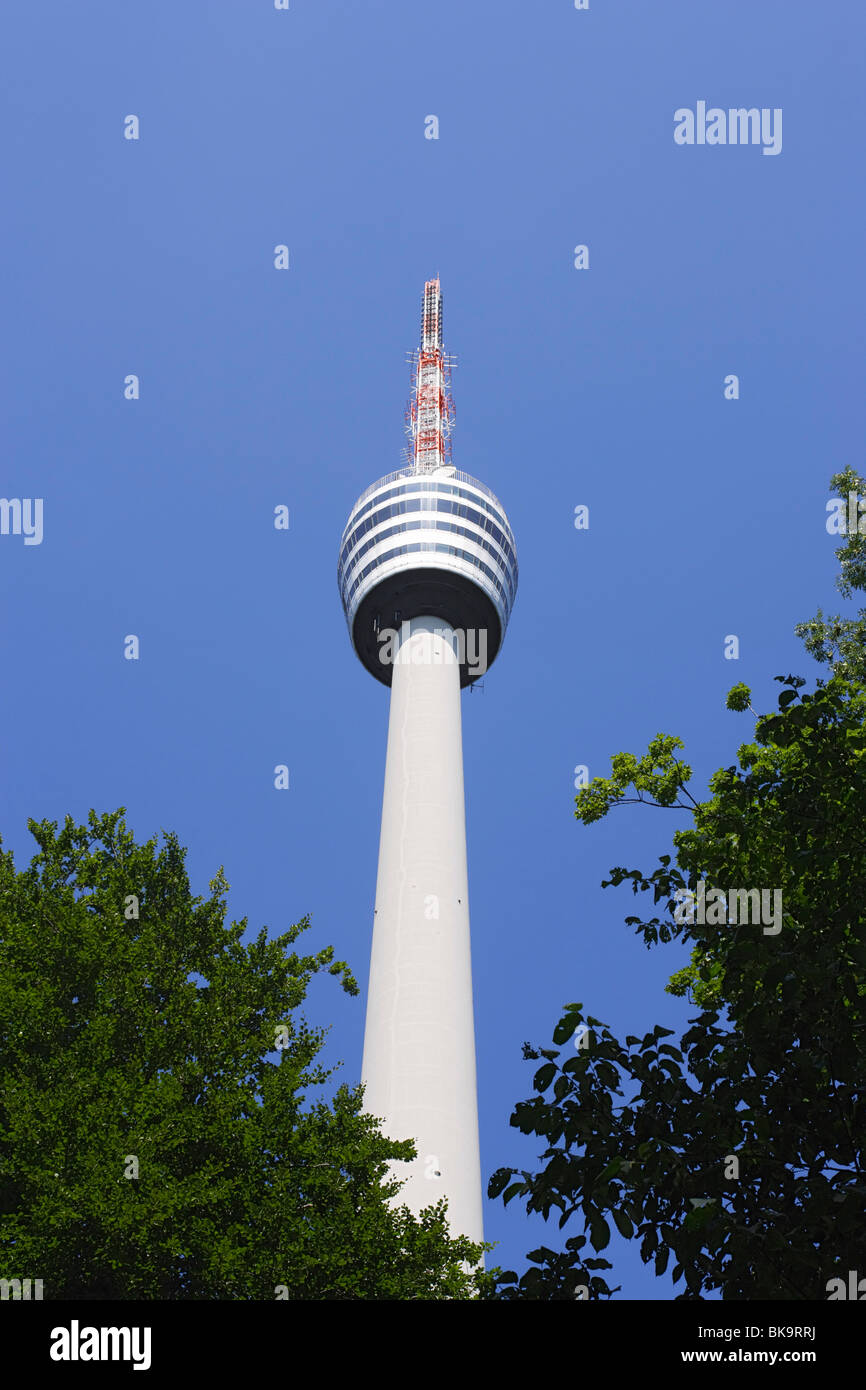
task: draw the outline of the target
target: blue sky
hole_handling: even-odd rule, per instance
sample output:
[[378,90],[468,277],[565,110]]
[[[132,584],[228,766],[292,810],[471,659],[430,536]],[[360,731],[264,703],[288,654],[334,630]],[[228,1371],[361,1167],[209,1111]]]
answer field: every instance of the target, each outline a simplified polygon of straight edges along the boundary
[[[352,656],[334,580],[339,536],[356,495],[401,463],[402,423],[424,279],[442,275],[446,346],[456,355],[454,461],[501,497],[517,538],[521,587],[504,650],[479,692],[462,696],[483,1176],[503,1164],[533,1165],[538,1145],[508,1128],[512,1106],[531,1092],[522,1041],[547,1045],[563,1004],[577,999],[620,1034],[681,1025],[691,1010],[662,991],[684,956],[676,945],[648,953],[622,919],[635,909],[630,891],[599,888],[613,863],[652,868],[683,814],[624,807],[589,829],[573,821],[574,766],[604,775],[616,750],[641,751],[658,731],[683,737],[697,795],[752,731],[751,717],[725,711],[725,691],[745,679],[760,710],[775,700],[774,674],[814,672],[791,628],[835,600],[833,546],[824,524],[831,472],[862,464],[864,17],[858,7],[771,0],[695,5],[694,0],[498,3],[296,0],[282,13],[267,0],[156,0],[140,5],[8,2],[2,21],[4,242],[3,496],[44,499],[43,543],[1,535],[3,839],[23,864],[33,851],[25,820],[125,807],[137,836],[176,830],[199,892],[223,862],[234,915],[278,931],[310,911],[309,949],[332,942],[367,987],[388,697]],[[674,110],[709,105],[783,109],[783,151],[674,144]],[[359,1079],[365,1006],[325,979],[311,993],[309,1017],[333,1025],[326,1054]],[[526,1251],[569,1235],[498,1201],[484,1205],[493,1261],[523,1270]],[[619,1297],[670,1299],[673,1289],[620,1240],[613,1246]],[[290,507],[290,531],[273,530],[273,508]],[[273,768],[289,765],[290,790],[274,790]],[[724,660],[725,635],[740,637],[740,660]],[[122,138],[126,115],[140,117],[140,140]],[[127,374],[140,376],[140,400],[123,399]],[[274,270],[275,245],[289,245],[290,269]],[[140,637],[140,660],[122,657],[128,633]],[[573,268],[575,245],[589,246],[589,270]],[[591,508],[587,532],[572,525],[577,504]],[[724,378],[739,376],[740,399],[724,399]],[[427,115],[439,116],[439,140],[423,138]]]

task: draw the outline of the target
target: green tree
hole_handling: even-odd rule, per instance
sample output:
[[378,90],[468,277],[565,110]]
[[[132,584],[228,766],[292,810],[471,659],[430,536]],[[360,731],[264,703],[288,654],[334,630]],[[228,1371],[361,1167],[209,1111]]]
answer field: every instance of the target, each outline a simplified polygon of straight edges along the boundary
[[[861,608],[855,618],[847,618],[837,614],[826,618],[820,608],[814,618],[796,626],[795,631],[815,660],[829,665],[834,674],[866,680],[866,608]],[[847,528],[840,532],[846,539],[835,552],[841,567],[835,585],[844,597],[851,598],[854,591],[866,591],[866,514],[860,516],[857,531],[849,534],[846,517],[842,523]],[[866,481],[852,467],[832,476],[830,486],[842,504],[846,504],[852,493],[858,499],[866,499]]]
[[17,873],[10,852],[0,852],[0,1256],[3,1276],[42,1278],[49,1299],[448,1299],[482,1294],[492,1278],[477,1269],[482,1247],[449,1236],[442,1202],[417,1218],[387,1202],[401,1184],[384,1180],[390,1161],[413,1157],[412,1143],[388,1141],[363,1109],[361,1088],[339,1087],[330,1104],[312,1097],[332,1073],[317,1061],[326,1035],[299,1012],[312,976],[327,971],[351,994],[359,992],[347,964],[333,960],[333,948],[302,956],[293,948],[308,919],[270,940],[264,930],[244,945],[245,921],[226,923],[226,882],[221,868],[205,900],[191,895],[183,850],[173,834],[137,845],[119,810],[81,825],[29,822],[39,850],[28,867]]
[[[866,1196],[866,665],[862,643],[866,611],[856,619],[818,617],[799,629],[809,650],[831,668],[809,694],[801,677],[782,676],[777,709],[756,720],[754,738],[739,749],[737,764],[714,773],[707,801],[697,802],[687,790],[692,771],[677,755],[681,740],[659,734],[642,758],[622,753],[613,758],[611,778],[597,778],[576,796],[576,816],[587,825],[629,800],[689,811],[693,824],[673,835],[675,855],[662,855],[652,874],[616,866],[604,886],[630,883],[634,894],[652,893],[653,916],[627,918],[648,947],[677,939],[692,944],[692,962],[672,977],[670,992],[687,993],[700,1010],[675,1047],[666,1028],[620,1042],[605,1025],[569,1004],[553,1032],[553,1049],[523,1047],[526,1058],[543,1063],[534,1074],[534,1096],[516,1106],[510,1123],[547,1144],[538,1172],[501,1169],[491,1179],[489,1195],[525,1199],[527,1211],[558,1214],[560,1227],[582,1219],[583,1234],[569,1238],[564,1252],[535,1250],[530,1271],[503,1275],[501,1298],[607,1297],[612,1292],[600,1273],[612,1223],[662,1275],[669,1268],[679,1298],[698,1298],[718,1290],[725,1299],[823,1299],[830,1279],[862,1267]],[[866,541],[857,533],[842,547],[842,592],[866,588]],[[746,919],[732,889],[780,892],[779,921]],[[740,684],[728,696],[729,709],[751,709],[750,691]],[[691,900],[702,883],[716,904],[700,914]],[[851,471],[833,478],[834,485],[866,487]]]

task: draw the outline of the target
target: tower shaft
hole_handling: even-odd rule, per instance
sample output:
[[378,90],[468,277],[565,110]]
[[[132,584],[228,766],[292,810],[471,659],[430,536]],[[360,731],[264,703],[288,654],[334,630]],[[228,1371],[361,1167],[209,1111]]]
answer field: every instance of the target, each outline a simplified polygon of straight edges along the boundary
[[394,1164],[395,1175],[409,1179],[396,1200],[416,1212],[445,1196],[452,1233],[482,1240],[481,1181],[478,1130],[463,776],[459,662],[441,618],[418,617],[404,623],[395,645],[374,925],[362,1073],[366,1111],[382,1118],[384,1131],[394,1139],[414,1138],[418,1157],[410,1164]]

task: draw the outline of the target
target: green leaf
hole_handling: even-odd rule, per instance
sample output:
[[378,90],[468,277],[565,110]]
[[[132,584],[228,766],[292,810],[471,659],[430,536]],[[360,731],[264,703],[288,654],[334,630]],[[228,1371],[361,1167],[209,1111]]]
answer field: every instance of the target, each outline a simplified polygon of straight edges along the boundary
[[496,1170],[490,1179],[488,1185],[487,1194],[490,1199],[494,1199],[500,1195],[504,1190],[516,1170],[508,1168],[501,1168]]
[[547,1063],[536,1071],[533,1081],[534,1089],[542,1093],[550,1084],[557,1071],[557,1067],[555,1063]]
[[606,1247],[610,1240],[610,1230],[608,1224],[601,1215],[596,1214],[592,1218],[590,1224],[590,1237],[593,1247],[598,1251]]
[[557,1103],[560,1103],[568,1093],[571,1088],[571,1084],[567,1076],[560,1075],[557,1079],[554,1086],[554,1098]]
[[567,1044],[572,1037],[580,1021],[581,1005],[569,1005],[567,1011],[555,1026],[552,1037],[553,1042],[560,1046]]
[[632,1223],[626,1213],[618,1208],[614,1208],[611,1213],[614,1221],[620,1234],[627,1239],[633,1238],[634,1230]]

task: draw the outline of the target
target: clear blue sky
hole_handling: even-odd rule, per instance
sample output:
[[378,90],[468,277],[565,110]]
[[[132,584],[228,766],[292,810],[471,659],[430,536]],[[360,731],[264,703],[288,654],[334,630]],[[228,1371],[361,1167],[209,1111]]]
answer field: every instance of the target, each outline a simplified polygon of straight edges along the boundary
[[[4,496],[44,498],[43,544],[1,535],[3,839],[23,864],[33,851],[25,820],[125,807],[139,838],[171,827],[186,846],[197,891],[224,862],[233,914],[277,931],[310,911],[309,949],[332,942],[367,987],[388,697],[352,656],[334,580],[339,536],[356,494],[401,462],[403,410],[424,278],[442,275],[446,344],[456,355],[454,461],[502,497],[518,541],[521,585],[506,644],[481,693],[463,696],[482,1167],[533,1163],[538,1145],[508,1128],[512,1106],[531,1092],[522,1041],[547,1045],[563,1004],[577,999],[621,1034],[683,1023],[690,1009],[662,992],[683,954],[674,946],[648,953],[622,920],[635,908],[630,891],[599,888],[611,865],[652,867],[683,815],[625,807],[587,830],[573,821],[574,765],[604,774],[616,750],[641,751],[658,731],[682,735],[698,793],[751,732],[751,717],[724,711],[727,688],[745,679],[760,709],[775,699],[774,674],[815,671],[791,632],[795,622],[834,604],[832,541],[824,527],[829,474],[863,459],[864,10],[852,3],[596,0],[582,13],[568,0],[292,2],[284,13],[267,0],[91,0],[78,4],[7,0],[2,21],[3,343]],[[783,150],[675,145],[673,112],[698,103],[783,109]],[[365,1006],[325,980],[313,990],[308,1015],[332,1026],[327,1055],[359,1079]],[[497,1201],[484,1206],[494,1261],[523,1270],[525,1251],[570,1235]],[[613,1247],[622,1296],[669,1299],[673,1290],[620,1241]],[[123,638],[140,636],[140,661],[123,660]],[[278,503],[292,510],[287,534],[271,524]],[[276,244],[290,246],[290,270],[272,268]],[[290,791],[273,789],[277,763],[290,766]],[[590,269],[573,269],[575,244],[590,246]],[[725,635],[740,636],[740,660],[723,659]],[[740,400],[723,399],[726,374],[740,376]],[[128,373],[140,376],[141,400],[123,399]],[[140,140],[122,138],[126,115],[140,117]],[[572,524],[579,503],[591,507],[587,533]],[[423,138],[428,114],[440,118],[439,141]]]

